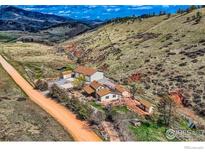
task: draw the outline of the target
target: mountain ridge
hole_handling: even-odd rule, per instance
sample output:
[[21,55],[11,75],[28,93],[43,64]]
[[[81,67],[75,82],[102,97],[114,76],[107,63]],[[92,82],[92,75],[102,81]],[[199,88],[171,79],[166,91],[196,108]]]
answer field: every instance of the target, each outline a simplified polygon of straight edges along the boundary
[[[56,26],[60,24],[65,24],[70,25],[72,26],[74,24],[85,24],[71,18],[67,18],[55,15],[47,14],[45,14],[38,12],[24,10],[13,6],[1,6],[0,9],[0,30],[3,31],[12,30],[16,30],[32,32],[37,32],[41,30],[50,28],[51,27]],[[89,27],[89,25],[87,24],[85,25]]]

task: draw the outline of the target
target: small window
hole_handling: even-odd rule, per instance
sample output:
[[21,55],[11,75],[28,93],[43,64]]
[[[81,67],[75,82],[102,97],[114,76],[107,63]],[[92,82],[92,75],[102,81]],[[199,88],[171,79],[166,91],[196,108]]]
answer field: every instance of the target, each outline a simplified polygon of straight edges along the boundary
[[116,98],[116,95],[113,95],[113,98]]
[[109,96],[104,97],[107,99],[109,99]]

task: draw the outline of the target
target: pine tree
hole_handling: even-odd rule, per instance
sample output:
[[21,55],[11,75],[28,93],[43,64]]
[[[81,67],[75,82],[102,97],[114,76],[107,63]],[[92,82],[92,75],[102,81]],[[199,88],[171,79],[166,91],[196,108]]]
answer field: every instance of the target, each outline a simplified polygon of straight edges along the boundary
[[170,126],[170,125],[172,118],[172,117],[174,113],[174,103],[171,99],[168,94],[165,94],[161,96],[161,99],[157,107],[158,107],[158,110],[160,114],[159,113],[159,118],[158,123],[162,125],[169,126]]

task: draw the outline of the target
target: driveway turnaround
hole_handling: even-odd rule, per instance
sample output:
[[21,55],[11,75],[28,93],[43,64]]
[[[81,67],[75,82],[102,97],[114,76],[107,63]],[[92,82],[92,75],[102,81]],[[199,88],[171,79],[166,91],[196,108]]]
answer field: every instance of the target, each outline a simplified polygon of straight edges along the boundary
[[11,77],[16,83],[28,96],[33,102],[37,104],[48,113],[61,124],[68,133],[72,136],[75,141],[102,141],[95,133],[95,132],[90,129],[88,124],[87,123],[76,118],[76,116],[66,108],[57,102],[51,99],[46,97],[38,91],[33,88],[16,70],[17,69],[13,68],[0,54],[0,62],[3,67]]

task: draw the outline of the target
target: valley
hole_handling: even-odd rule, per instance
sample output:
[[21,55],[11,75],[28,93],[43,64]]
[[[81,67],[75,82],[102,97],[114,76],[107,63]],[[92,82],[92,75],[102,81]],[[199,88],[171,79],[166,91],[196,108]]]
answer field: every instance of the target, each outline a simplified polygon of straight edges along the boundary
[[[196,131],[203,130],[205,126],[205,92],[205,26],[205,8],[198,8],[192,10],[170,14],[153,15],[146,17],[131,17],[117,18],[96,26],[91,25],[72,19],[67,19],[51,15],[43,15],[41,19],[38,16],[30,15],[30,11],[26,11],[20,19],[15,18],[14,26],[21,24],[20,28],[18,26],[14,29],[2,14],[1,21],[2,19],[0,35],[0,53],[23,77],[32,86],[47,97],[50,97],[74,113],[80,121],[87,122],[94,132],[104,140],[108,141],[113,138],[122,141],[205,141],[205,136],[202,134],[187,134],[187,136],[180,135],[175,138],[170,140],[166,135],[166,131],[170,129]],[[15,85],[10,77],[0,68],[1,72],[0,77],[0,87],[1,85],[0,98],[0,122],[5,125],[4,131],[8,129],[17,132],[11,128],[16,125],[21,125],[22,129],[26,128],[26,135],[22,135],[21,130],[17,130],[21,134],[16,133],[12,136],[8,135],[0,136],[0,140],[17,140],[18,136],[24,136],[18,140],[55,140],[59,141],[64,140],[68,141],[73,139],[54,120],[37,106]],[[92,91],[92,82],[87,82],[72,76],[78,66],[94,69],[98,72],[104,73],[104,77],[115,84],[124,87],[131,94],[126,98],[120,98],[116,101],[110,101],[105,103],[96,97],[97,89],[95,95],[86,95],[84,89],[85,85],[90,86]],[[143,109],[132,102],[135,101],[153,107],[153,111],[148,114],[141,114]],[[5,16],[12,15],[11,17],[22,10],[6,7]],[[61,88],[63,80],[67,85],[68,79],[70,83],[74,85],[72,88]],[[28,26],[23,22],[25,18],[31,22],[26,29],[21,27]],[[28,125],[34,129],[34,136],[32,133],[28,135],[29,130]],[[45,19],[55,24],[45,24]],[[48,132],[43,131],[43,126],[48,127]],[[44,117],[48,117],[46,121],[42,120],[41,114]],[[50,87],[50,83],[60,83],[56,85]],[[44,24],[40,25],[38,20],[42,20]],[[56,137],[56,130],[61,134]],[[29,119],[25,118],[24,115],[28,115]],[[31,126],[30,120],[35,123]],[[5,23],[9,29],[4,28]],[[71,77],[63,77],[69,74]],[[31,117],[31,113],[37,115]],[[70,81],[71,78],[77,83]],[[101,85],[104,82],[99,80]],[[16,116],[11,116],[15,112]],[[17,124],[12,122],[17,120]],[[18,119],[21,119],[19,124]],[[38,136],[42,133],[41,137]]]

